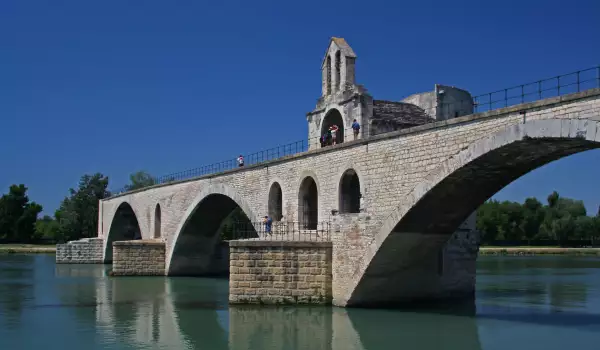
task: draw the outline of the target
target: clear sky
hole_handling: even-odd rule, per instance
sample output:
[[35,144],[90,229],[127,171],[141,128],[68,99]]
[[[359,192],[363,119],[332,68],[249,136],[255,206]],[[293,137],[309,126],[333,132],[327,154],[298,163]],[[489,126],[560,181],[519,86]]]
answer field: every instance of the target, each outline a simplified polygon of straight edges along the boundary
[[[590,67],[600,64],[600,0],[447,1],[270,1],[51,1],[1,0],[0,11],[0,192],[6,192],[11,183],[25,183],[30,189],[30,198],[44,205],[46,213],[52,213],[84,173],[101,172],[109,176],[113,188],[126,184],[130,173],[142,169],[157,176],[192,168],[307,137],[306,112],[312,110],[320,93],[320,64],[330,36],[345,37],[357,54],[357,79],[375,98],[397,100],[409,94],[432,90],[435,83],[454,85],[478,94]],[[495,197],[522,201],[527,195],[542,198],[555,189],[565,196],[583,199],[589,210],[595,213],[600,203],[600,151],[590,151],[553,163],[518,180]]]

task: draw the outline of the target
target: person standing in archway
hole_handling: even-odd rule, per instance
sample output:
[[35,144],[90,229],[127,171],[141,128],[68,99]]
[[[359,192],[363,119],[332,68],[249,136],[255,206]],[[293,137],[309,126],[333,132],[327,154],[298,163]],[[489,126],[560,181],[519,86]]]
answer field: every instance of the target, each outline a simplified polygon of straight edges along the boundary
[[332,138],[332,143],[334,146],[337,142],[337,136],[338,126],[334,124],[330,127]]
[[352,125],[354,140],[356,140],[358,136],[360,128],[360,126],[356,119],[354,119]]

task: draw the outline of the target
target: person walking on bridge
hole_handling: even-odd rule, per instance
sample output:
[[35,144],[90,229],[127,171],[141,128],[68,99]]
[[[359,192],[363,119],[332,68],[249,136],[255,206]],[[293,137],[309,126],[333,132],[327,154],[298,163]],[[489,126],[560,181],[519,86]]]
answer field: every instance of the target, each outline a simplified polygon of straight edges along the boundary
[[356,119],[355,118],[352,124],[352,125],[354,140],[356,140],[358,136],[360,128],[360,124],[358,123]]
[[272,234],[271,232],[272,224],[272,220],[268,215],[264,217],[265,232],[270,235]]
[[240,156],[237,158],[238,165],[239,167],[243,167],[244,165],[244,159],[242,155],[238,155]]

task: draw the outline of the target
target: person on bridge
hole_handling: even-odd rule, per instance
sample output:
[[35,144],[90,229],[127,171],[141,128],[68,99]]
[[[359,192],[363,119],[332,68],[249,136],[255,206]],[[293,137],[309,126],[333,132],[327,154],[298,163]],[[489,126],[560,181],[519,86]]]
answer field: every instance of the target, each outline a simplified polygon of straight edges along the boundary
[[265,232],[270,235],[271,235],[272,221],[272,220],[268,215],[264,217]]
[[337,142],[337,138],[338,126],[334,124],[330,128],[332,140],[332,144],[335,145]]
[[244,165],[244,159],[242,155],[238,155],[240,156],[237,158],[238,165],[239,167],[243,167]]
[[354,140],[356,140],[358,136],[360,128],[360,126],[356,119],[354,119],[352,125]]

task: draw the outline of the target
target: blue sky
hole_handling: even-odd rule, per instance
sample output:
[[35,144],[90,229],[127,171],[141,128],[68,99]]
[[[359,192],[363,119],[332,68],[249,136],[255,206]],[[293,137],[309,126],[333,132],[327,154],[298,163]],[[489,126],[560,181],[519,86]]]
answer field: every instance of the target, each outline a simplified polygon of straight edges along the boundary
[[[156,175],[168,174],[305,138],[307,133],[305,113],[312,110],[320,93],[320,64],[330,36],[345,37],[357,54],[357,79],[375,98],[396,100],[412,93],[430,91],[435,83],[459,86],[477,94],[594,66],[600,64],[600,2],[596,0],[495,1],[409,2],[235,1],[47,1],[3,0],[0,4],[0,191],[5,192],[11,183],[25,183],[30,189],[30,197],[43,205],[46,213],[52,213],[84,173],[101,172],[109,176],[113,188],[126,184],[130,173],[142,169]],[[595,213],[600,203],[600,151],[592,151],[561,160],[527,175],[506,188],[495,197],[522,201],[526,196],[546,197],[554,188],[565,196],[583,199],[589,210]]]

